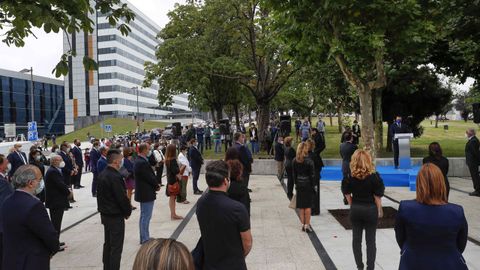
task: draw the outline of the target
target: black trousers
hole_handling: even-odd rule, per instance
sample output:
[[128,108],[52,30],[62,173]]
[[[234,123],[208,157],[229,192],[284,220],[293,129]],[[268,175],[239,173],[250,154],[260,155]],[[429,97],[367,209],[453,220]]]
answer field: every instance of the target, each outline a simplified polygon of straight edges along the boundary
[[80,167],[79,166],[78,171],[77,175],[73,176],[73,183],[75,187],[79,187],[81,184],[82,171],[83,167]]
[[399,147],[398,140],[394,140],[393,143],[394,159],[394,163],[395,167],[398,167],[399,165]]
[[316,168],[316,175],[315,182],[316,186],[315,187],[312,205],[311,215],[319,215],[320,213],[320,174],[322,169],[320,168]]
[[473,186],[475,191],[480,192],[480,179],[478,166],[474,165],[473,166],[469,165],[468,166],[472,178]]
[[192,182],[193,190],[194,192],[199,190],[198,185],[198,181],[200,173],[201,167],[193,169],[192,170]]
[[58,234],[58,238],[60,238],[61,226],[65,209],[63,208],[57,208],[51,209],[51,208],[49,209],[51,221],[53,226],[57,232]]
[[245,174],[247,175],[243,175],[242,178],[243,178],[242,180],[244,184],[248,189],[249,187],[250,174]]
[[378,210],[375,204],[353,204],[350,209],[350,219],[353,227],[352,234],[352,245],[355,261],[358,269],[364,269],[364,265],[362,259],[362,239],[363,229],[366,233],[367,259],[367,270],[373,270],[375,266],[376,250],[376,231],[378,219]]
[[120,270],[121,256],[123,249],[124,238],[125,230],[125,221],[123,217],[113,217],[101,215],[101,221],[104,226],[104,235],[103,256],[103,260],[104,270]]
[[211,149],[212,147],[212,143],[210,135],[209,137],[205,137],[205,149]]
[[290,200],[293,196],[294,181],[293,172],[293,168],[292,166],[288,166],[287,168],[286,166],[287,180],[287,195]]
[[161,186],[162,184],[162,177],[164,165],[163,164],[161,165],[160,166],[155,168],[156,171],[157,181]]
[[91,190],[93,196],[96,196],[97,190],[97,177],[98,177],[97,173],[93,173],[92,187]]

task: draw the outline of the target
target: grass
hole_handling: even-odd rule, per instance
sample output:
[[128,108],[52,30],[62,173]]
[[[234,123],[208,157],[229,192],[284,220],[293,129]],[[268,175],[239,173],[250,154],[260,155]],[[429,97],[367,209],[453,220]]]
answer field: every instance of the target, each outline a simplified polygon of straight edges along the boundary
[[[104,125],[112,125],[112,133],[109,134],[101,131],[100,123],[94,124],[86,127],[64,135],[58,138],[56,143],[64,141],[73,142],[74,139],[77,138],[83,141],[87,140],[87,135],[93,136],[97,138],[110,136],[116,134],[124,134],[130,131],[130,132],[134,133],[136,130],[137,122],[131,119],[117,118],[109,118],[104,121]],[[163,128],[169,124],[165,122],[151,121],[145,121],[144,123],[140,122],[140,130],[143,131],[143,129],[150,130],[154,128]]]
[[[427,149],[429,144],[434,141],[439,142],[442,147],[445,156],[450,157],[464,157],[465,137],[465,130],[470,127],[476,127],[476,125],[470,121],[466,123],[463,121],[451,121],[439,122],[439,128],[434,127],[435,121],[426,120],[421,123],[425,131],[420,138],[413,139],[411,145],[412,157],[423,157],[427,155],[428,151]],[[327,124],[326,131],[326,148],[322,153],[322,158],[339,158],[339,147],[341,134],[339,133],[336,118],[333,119],[333,126],[330,126],[330,122],[327,117],[325,120]],[[100,125],[98,123],[57,138],[57,142],[66,141],[72,142],[76,138],[86,141],[88,132],[92,136],[99,138],[102,136]],[[129,131],[134,133],[136,129],[136,121],[129,119],[120,119],[112,118],[104,121],[105,124],[112,125],[113,130],[112,134],[123,134]],[[153,128],[164,128],[168,123],[153,121],[146,121],[140,124],[140,130],[144,129],[149,130]],[[224,157],[224,148],[222,145],[222,153],[215,154],[213,150],[204,150],[204,158],[209,159],[219,159]],[[384,151],[378,153],[378,157],[393,157],[393,153]],[[264,151],[254,157],[256,158],[270,158]],[[384,129],[384,147],[386,144],[387,128],[385,124]],[[443,125],[449,125],[449,130],[444,130]],[[316,125],[317,119],[312,117],[312,122]],[[295,139],[294,128],[292,128],[292,135]],[[104,138],[108,133],[103,132]]]

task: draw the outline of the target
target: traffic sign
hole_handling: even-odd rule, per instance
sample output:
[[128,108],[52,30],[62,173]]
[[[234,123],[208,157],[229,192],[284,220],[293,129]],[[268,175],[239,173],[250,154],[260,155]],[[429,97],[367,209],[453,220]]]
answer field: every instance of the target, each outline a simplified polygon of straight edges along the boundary
[[4,124],[4,129],[5,137],[8,138],[16,137],[16,124],[12,123],[10,124]]
[[105,125],[105,132],[109,133],[112,132],[112,125]]
[[38,139],[38,132],[36,131],[28,131],[28,141],[37,141]]
[[37,131],[37,122],[35,121],[31,121],[33,122],[28,122],[28,131]]

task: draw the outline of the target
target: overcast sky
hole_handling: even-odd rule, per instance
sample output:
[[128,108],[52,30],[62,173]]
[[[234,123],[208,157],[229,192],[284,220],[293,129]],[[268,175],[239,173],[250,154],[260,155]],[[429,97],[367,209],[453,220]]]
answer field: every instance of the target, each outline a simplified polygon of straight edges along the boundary
[[[9,47],[0,41],[0,68],[17,71],[27,68],[33,67],[34,74],[54,78],[53,69],[58,62],[63,52],[63,47],[62,34],[48,34],[37,28],[34,32],[37,38],[33,37],[26,38],[26,44],[23,48]],[[162,28],[168,21],[167,13],[174,8],[175,3],[184,3],[184,0],[127,0],[144,13]]]

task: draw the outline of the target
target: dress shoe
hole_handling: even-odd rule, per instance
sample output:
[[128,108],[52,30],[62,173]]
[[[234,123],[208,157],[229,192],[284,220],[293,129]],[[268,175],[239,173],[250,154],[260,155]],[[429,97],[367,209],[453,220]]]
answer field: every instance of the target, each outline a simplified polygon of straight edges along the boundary
[[310,224],[306,225],[305,226],[305,232],[310,233],[314,232],[313,231],[313,230]]
[[71,203],[75,203],[77,201],[73,199],[68,201]]
[[79,186],[75,186],[74,189],[80,189],[80,187]]
[[132,206],[132,210],[136,210],[137,208]]
[[92,197],[97,197],[97,195],[96,194],[92,194]]
[[64,247],[59,247],[58,252],[62,252],[66,250],[65,249]]
[[479,191],[475,191],[468,194],[471,196],[479,196],[480,198],[480,192]]
[[200,195],[203,194],[203,191],[199,190],[198,190],[194,191],[195,196],[196,195]]
[[85,188],[85,186],[81,185],[77,186],[80,188]]
[[65,246],[65,242],[61,242],[59,243],[60,247]]
[[251,189],[247,189],[249,190],[247,191],[251,193],[253,191]]

